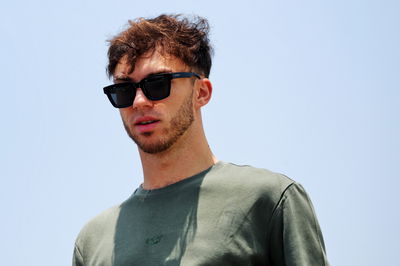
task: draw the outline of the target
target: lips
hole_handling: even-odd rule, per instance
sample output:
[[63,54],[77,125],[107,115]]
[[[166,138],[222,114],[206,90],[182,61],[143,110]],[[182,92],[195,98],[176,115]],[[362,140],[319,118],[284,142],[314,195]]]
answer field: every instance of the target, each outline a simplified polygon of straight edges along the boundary
[[160,120],[154,117],[150,116],[144,116],[140,117],[136,119],[135,118],[134,124],[137,125],[145,125],[153,123],[160,121]]
[[157,125],[159,124],[160,120],[154,117],[146,116],[145,117],[141,117],[135,120],[134,124],[138,131],[141,133],[152,131],[156,128]]

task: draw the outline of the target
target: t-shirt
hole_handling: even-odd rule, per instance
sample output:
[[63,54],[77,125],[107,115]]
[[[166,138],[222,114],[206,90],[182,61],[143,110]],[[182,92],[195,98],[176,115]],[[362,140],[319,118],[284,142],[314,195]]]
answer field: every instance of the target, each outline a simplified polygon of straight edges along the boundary
[[321,266],[328,265],[325,253],[324,241],[311,203],[302,186],[283,175],[247,166],[240,166],[220,161],[205,171],[163,188],[151,190],[146,190],[140,187],[125,202],[102,213],[87,224],[82,230],[77,238],[74,252],[73,265],[78,266],[123,266],[138,265],[142,266],[173,265],[198,266],[203,265],[217,266],[230,265],[304,265]]

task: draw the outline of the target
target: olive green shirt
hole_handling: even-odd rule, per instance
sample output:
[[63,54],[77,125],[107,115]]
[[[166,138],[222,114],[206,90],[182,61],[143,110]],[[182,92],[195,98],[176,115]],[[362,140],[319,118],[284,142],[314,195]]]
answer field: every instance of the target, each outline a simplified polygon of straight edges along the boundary
[[73,260],[73,266],[123,266],[138,265],[142,266],[173,265],[195,266],[206,265],[220,266],[225,265],[302,265],[328,266],[323,239],[311,202],[301,185],[287,177],[262,169],[219,162],[210,168],[194,176],[160,189],[150,190],[138,188],[132,196],[120,205],[107,210],[88,223],[81,231],[76,241]]

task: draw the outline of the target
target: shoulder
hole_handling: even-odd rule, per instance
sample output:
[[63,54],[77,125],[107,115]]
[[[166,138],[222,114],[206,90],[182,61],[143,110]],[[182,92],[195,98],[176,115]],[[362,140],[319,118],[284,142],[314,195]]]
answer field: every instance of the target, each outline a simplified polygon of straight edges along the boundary
[[210,190],[214,188],[222,192],[224,196],[229,198],[231,197],[238,200],[245,199],[249,199],[253,201],[259,201],[267,203],[269,205],[276,205],[280,200],[288,188],[297,182],[282,174],[273,172],[269,170],[246,165],[239,165],[231,163],[219,162],[209,174],[209,177],[205,178],[203,185],[208,186]]
[[99,214],[93,218],[83,226],[77,237],[76,242],[76,246],[90,246],[90,243],[96,243],[100,237],[107,237],[107,233],[108,231],[111,235],[116,223],[120,209],[120,206],[114,206],[108,209],[107,209]]
[[231,163],[221,162],[217,170],[216,168],[215,174],[220,178],[222,182],[227,183],[236,184],[244,187],[250,189],[259,189],[268,192],[274,192],[278,191],[282,192],[288,188],[291,184],[295,183],[292,179],[284,175],[279,173],[273,172],[267,169],[259,168],[247,165],[239,165]]

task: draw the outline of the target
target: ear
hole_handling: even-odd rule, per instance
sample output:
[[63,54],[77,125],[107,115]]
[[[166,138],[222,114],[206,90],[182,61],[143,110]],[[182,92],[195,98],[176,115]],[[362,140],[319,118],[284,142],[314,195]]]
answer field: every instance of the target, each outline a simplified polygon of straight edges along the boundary
[[212,85],[211,81],[207,78],[203,78],[199,80],[197,80],[197,82],[198,84],[194,100],[195,108],[198,109],[205,105],[210,101],[212,94]]

